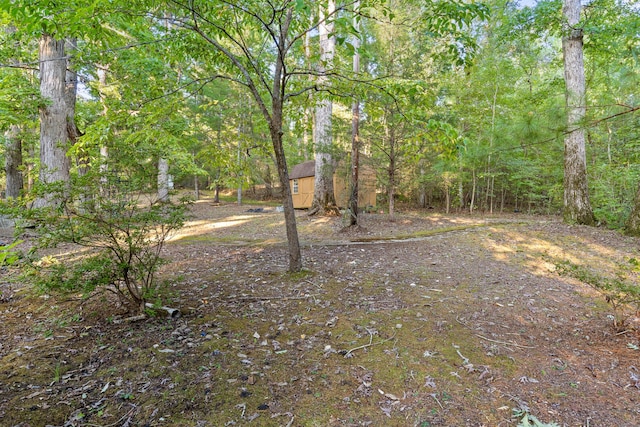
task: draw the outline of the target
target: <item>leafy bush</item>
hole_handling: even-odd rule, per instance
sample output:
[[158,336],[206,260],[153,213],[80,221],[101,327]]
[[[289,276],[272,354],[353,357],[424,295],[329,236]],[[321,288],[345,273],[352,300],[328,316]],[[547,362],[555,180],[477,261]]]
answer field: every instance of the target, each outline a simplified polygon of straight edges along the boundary
[[[103,183],[100,187],[87,185],[86,179],[75,183],[76,189],[96,188],[92,195],[71,189],[53,198],[62,201],[56,206],[25,210],[20,214],[26,223],[35,228],[38,237],[36,245],[32,250],[30,276],[43,291],[78,292],[87,295],[98,289],[114,292],[123,304],[132,312],[143,312],[146,303],[156,297],[159,289],[155,274],[162,263],[161,251],[168,237],[183,225],[189,200],[183,199],[176,202],[161,201],[141,190],[137,190],[126,183],[120,182],[109,191],[105,191]],[[86,248],[65,257],[41,257],[44,250],[64,243],[73,243]]]
[[23,240],[16,240],[11,243],[6,245],[0,246],[0,268],[13,265],[17,263],[21,257],[21,253],[15,249],[19,244],[23,243]]

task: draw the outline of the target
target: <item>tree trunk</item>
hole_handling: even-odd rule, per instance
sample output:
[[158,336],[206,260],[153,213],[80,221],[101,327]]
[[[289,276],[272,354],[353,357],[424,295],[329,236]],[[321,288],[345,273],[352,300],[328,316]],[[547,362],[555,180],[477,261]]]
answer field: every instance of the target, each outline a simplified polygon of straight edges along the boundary
[[[69,60],[67,59],[65,77],[65,99],[68,143],[69,146],[76,144],[77,140],[81,135],[75,122],[75,116],[78,82],[76,73],[71,65]],[[67,48],[66,53],[77,50],[77,41],[74,37],[70,39],[66,40],[65,44]]]
[[[322,215],[336,213],[335,198],[333,183],[333,175],[335,167],[332,155],[332,101],[325,99],[320,101],[316,107],[315,114],[314,144],[315,152],[315,177],[314,198],[312,204],[311,212]],[[333,36],[333,23],[327,20],[332,20],[335,9],[335,0],[327,0],[327,11],[321,5],[320,10],[319,38],[320,42],[320,58],[322,63],[330,66],[333,60],[335,47],[335,40]],[[317,79],[320,85],[327,80],[327,76],[322,76]],[[321,74],[327,71],[322,65]]]
[[[298,149],[300,150],[299,154],[305,161],[309,160],[309,148],[313,142],[315,130],[315,124],[313,108],[313,94],[309,91],[307,102],[304,109],[303,122],[302,146]],[[311,36],[310,32],[306,32],[304,40],[304,48],[305,52],[306,66],[311,69],[313,66],[311,62]],[[309,76],[309,84],[311,85],[314,78],[313,76]],[[311,14],[311,22],[313,21],[313,17]]]
[[[46,34],[42,34],[39,45],[40,83],[41,96],[48,102],[40,107],[40,180],[42,184],[69,183],[70,161],[66,154],[68,147],[68,109],[66,103],[66,83],[65,79],[67,64],[64,51],[64,41],[57,40]],[[34,207],[53,206],[61,202],[53,194],[47,194],[43,197],[39,197],[34,203]]]
[[[238,140],[237,155],[238,178],[237,189],[237,204],[242,206],[242,202],[243,176],[242,153],[242,148],[240,139]],[[243,131],[242,126],[238,129],[238,136],[243,135]]]
[[579,23],[581,7],[580,0],[565,0],[563,10],[566,22],[564,30],[565,34],[562,40],[565,78],[568,134],[565,138],[564,169],[564,221],[571,223],[593,225],[595,221],[590,204],[588,190],[586,163],[585,136],[582,127],[586,112],[585,79],[583,57],[583,30],[575,26]]
[[[459,208],[460,212],[464,211],[466,206],[466,202],[465,198],[464,189],[463,175],[464,169],[462,159],[462,152],[460,149],[458,152],[458,168],[459,172],[458,185]],[[448,208],[447,209],[447,213],[449,213]]]
[[295,211],[293,204],[288,171],[285,155],[282,143],[282,107],[280,104],[279,111],[274,107],[273,117],[270,132],[275,154],[277,168],[282,190],[286,232],[288,242],[289,256],[289,272],[298,272],[302,270],[302,259],[296,222]]
[[[22,139],[20,126],[16,124],[11,124],[5,133],[6,142],[5,151],[5,165],[6,183],[5,198],[16,198],[20,196],[24,183],[22,171],[20,170],[23,158],[22,153]],[[13,25],[9,25],[5,29],[6,34],[14,34],[16,29]],[[16,49],[20,47],[16,44]],[[14,59],[14,63],[19,62]]]
[[393,127],[389,127],[385,121],[385,134],[387,135],[389,146],[389,156],[388,179],[388,203],[389,217],[391,221],[395,221],[395,195],[396,167],[395,136],[395,131]]
[[220,201],[220,186],[217,182],[215,185],[214,192],[214,197],[213,202],[215,203],[219,203]]
[[632,211],[625,225],[625,234],[633,236],[640,237],[640,185],[639,183]]
[[490,195],[489,200],[489,213],[493,215],[495,199],[494,194],[495,178],[496,177],[492,175],[490,181],[490,183],[488,193]]
[[196,201],[200,199],[200,193],[199,178],[197,174],[195,175],[194,176],[194,196]]
[[[107,195],[108,185],[108,169],[109,149],[106,142],[101,144],[99,149],[100,159],[99,169],[100,177],[100,193],[103,197]],[[108,68],[105,66],[97,65],[98,85],[98,89],[100,102],[102,105],[102,116],[106,117],[108,113],[107,101],[105,92],[107,85],[107,79],[106,81],[107,74],[106,72]]]
[[450,212],[450,188],[448,184],[445,188],[445,202],[446,206],[445,210],[446,214],[449,214]]
[[[360,143],[359,128],[360,116],[359,99],[354,99],[352,106],[352,136],[351,159],[351,191],[349,203],[349,213],[350,211],[349,225],[354,226],[358,225],[359,172],[359,147]],[[354,37],[353,71],[356,77],[360,70],[360,61],[359,50],[360,41],[358,37]],[[354,18],[353,22],[355,30],[359,31],[359,20]],[[358,9],[359,3],[357,0],[354,5],[354,9]]]
[[425,169],[424,160],[420,160],[420,172],[419,197],[418,195],[419,203],[420,208],[427,208],[427,191],[426,186],[424,181],[425,173]]
[[[272,105],[272,114],[268,121],[282,192],[286,231],[289,255],[289,272],[298,272],[302,270],[302,258],[292,197],[288,171],[282,139],[283,133],[282,127],[283,119],[283,104],[285,97],[285,87],[287,80],[285,72],[285,51],[280,48],[275,66],[271,101]],[[284,47],[287,43],[285,39],[291,22],[293,12],[290,8],[285,21],[282,25],[279,37],[279,45]],[[254,91],[254,95],[258,101],[259,97]],[[269,116],[265,111],[265,119]]]
[[475,171],[475,167],[472,170],[472,183],[471,198],[469,212],[472,215],[475,207],[475,202],[476,188],[477,180]]
[[17,125],[11,125],[5,134],[7,142],[5,149],[5,162],[6,184],[5,199],[20,197],[23,186],[23,176],[20,168],[22,165],[22,140],[20,134],[20,127]]
[[161,157],[158,161],[158,173],[157,177],[158,195],[158,199],[161,201],[168,201],[169,195],[169,165],[167,160]]

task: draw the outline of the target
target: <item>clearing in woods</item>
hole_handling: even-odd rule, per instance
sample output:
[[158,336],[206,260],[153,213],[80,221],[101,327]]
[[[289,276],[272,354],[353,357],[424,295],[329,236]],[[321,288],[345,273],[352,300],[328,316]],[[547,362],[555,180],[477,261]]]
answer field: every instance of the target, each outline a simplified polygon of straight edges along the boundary
[[604,229],[564,225],[558,218],[534,216],[461,216],[419,212],[400,213],[393,223],[384,214],[363,214],[361,232],[341,232],[343,219],[298,216],[306,272],[288,275],[283,216],[270,205],[216,206],[206,199],[193,205],[191,221],[166,247],[161,279],[167,279],[166,303],[184,313],[177,319],[155,317],[135,322],[120,321],[127,316],[102,294],[83,301],[72,296],[37,295],[19,282],[11,270],[3,272],[0,301],[0,425],[7,426],[332,426],[517,426],[530,414],[545,423],[572,426],[636,426],[640,417],[640,341],[635,329],[614,329],[611,318],[615,314],[603,296],[578,280],[557,274],[556,263],[566,260],[608,278],[626,272],[628,281],[638,277],[621,267],[638,256],[638,241]]

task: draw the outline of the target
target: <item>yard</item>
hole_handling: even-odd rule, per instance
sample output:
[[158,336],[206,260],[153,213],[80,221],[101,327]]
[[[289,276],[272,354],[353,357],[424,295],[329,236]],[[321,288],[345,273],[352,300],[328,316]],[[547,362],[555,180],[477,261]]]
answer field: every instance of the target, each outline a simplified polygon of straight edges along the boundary
[[[133,322],[104,294],[81,300],[74,296],[40,295],[18,281],[13,270],[5,270],[0,288],[0,426],[226,426],[516,426],[532,416],[545,423],[572,426],[636,426],[640,417],[640,338],[633,315],[624,327],[614,328],[612,318],[616,314],[601,294],[578,280],[557,274],[556,263],[566,261],[592,270],[603,277],[616,277],[631,258],[638,258],[638,241],[605,229],[566,225],[553,217],[516,215],[496,216],[445,215],[434,212],[404,212],[391,222],[385,214],[364,214],[359,232],[342,232],[343,218],[306,217],[304,210],[297,213],[306,271],[288,275],[283,216],[271,206],[215,204],[206,199],[195,204],[190,222],[167,246],[161,278],[167,281],[166,304],[181,311],[180,318],[153,317]],[[627,280],[638,280],[629,270]]]

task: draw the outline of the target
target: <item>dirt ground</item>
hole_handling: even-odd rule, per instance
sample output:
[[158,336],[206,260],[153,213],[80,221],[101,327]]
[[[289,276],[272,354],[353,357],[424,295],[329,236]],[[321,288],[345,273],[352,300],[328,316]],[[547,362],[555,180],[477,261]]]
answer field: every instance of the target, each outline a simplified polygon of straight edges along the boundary
[[530,417],[561,426],[640,426],[640,339],[632,324],[620,330],[612,326],[612,307],[591,287],[555,272],[555,261],[564,260],[593,269],[603,276],[615,277],[630,258],[640,258],[637,240],[606,229],[564,225],[558,218],[535,216],[445,215],[430,211],[400,213],[392,222],[385,214],[363,214],[360,232],[341,232],[344,219],[308,217],[301,210],[297,218],[306,271],[288,275],[283,216],[270,205],[215,205],[206,199],[195,204],[190,222],[166,247],[162,279],[168,280],[167,305],[180,309],[181,318],[152,317],[141,321],[126,321],[112,301],[99,296],[88,299],[35,294],[9,270],[3,273],[0,300],[0,425],[5,426],[368,426],[517,426]]

